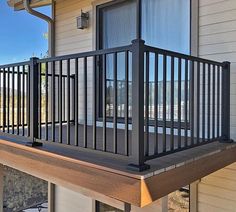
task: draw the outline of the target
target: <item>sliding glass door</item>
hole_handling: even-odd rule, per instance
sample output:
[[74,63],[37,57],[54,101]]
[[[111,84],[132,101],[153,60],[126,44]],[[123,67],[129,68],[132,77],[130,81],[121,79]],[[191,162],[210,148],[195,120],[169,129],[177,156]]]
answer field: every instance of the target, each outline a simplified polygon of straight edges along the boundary
[[[142,0],[142,38],[146,44],[155,47],[162,48],[187,54],[190,54],[190,0]],[[136,8],[137,4],[136,0],[117,0],[97,7],[97,49],[103,49],[112,48],[126,45],[130,45],[132,40],[136,39]],[[117,101],[118,107],[118,117],[124,117],[125,87],[125,54],[118,54],[117,60],[118,64],[117,77],[117,89],[118,97]],[[106,85],[107,89],[106,94],[106,116],[111,117],[113,116],[113,104],[114,76],[113,57],[108,54],[106,61],[106,76],[107,80]],[[150,101],[154,100],[154,89],[152,89],[152,81],[154,77],[154,68],[150,65]],[[162,88],[162,76],[160,75],[158,81],[159,79],[160,92]],[[154,63],[154,57],[150,56],[150,64],[155,64]],[[132,76],[130,71],[129,76],[129,84],[131,85]],[[131,107],[129,107],[129,114],[131,117]],[[129,88],[129,93],[131,96],[131,88]],[[100,102],[100,108],[102,108],[102,102]],[[129,63],[131,72],[131,62],[129,62]],[[102,78],[98,80],[102,83]],[[150,113],[150,118],[152,118],[152,114]],[[103,95],[101,91],[99,95]],[[102,77],[102,72],[99,73]]]

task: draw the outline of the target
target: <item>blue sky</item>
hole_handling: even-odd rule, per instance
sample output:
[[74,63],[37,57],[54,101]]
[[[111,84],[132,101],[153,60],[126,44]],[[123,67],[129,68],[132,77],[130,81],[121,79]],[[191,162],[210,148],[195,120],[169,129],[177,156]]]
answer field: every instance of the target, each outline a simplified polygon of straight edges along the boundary
[[[24,11],[15,11],[6,4],[7,0],[0,0],[0,64],[5,64],[23,61],[28,59],[33,56],[42,57],[40,56],[45,55],[48,49],[48,42],[44,35],[48,30],[47,23],[42,20],[31,15]],[[50,7],[45,7],[38,10],[50,16]]]

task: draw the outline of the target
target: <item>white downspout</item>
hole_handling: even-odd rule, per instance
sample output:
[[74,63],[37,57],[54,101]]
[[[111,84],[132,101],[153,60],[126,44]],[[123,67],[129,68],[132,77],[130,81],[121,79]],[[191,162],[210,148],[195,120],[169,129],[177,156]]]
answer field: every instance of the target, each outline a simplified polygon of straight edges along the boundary
[[55,56],[55,41],[54,37],[55,33],[54,24],[54,20],[48,16],[41,13],[37,11],[32,9],[30,5],[30,0],[24,0],[24,7],[26,11],[32,15],[33,15],[41,19],[42,19],[48,23],[48,43],[49,53],[49,57],[51,57]]

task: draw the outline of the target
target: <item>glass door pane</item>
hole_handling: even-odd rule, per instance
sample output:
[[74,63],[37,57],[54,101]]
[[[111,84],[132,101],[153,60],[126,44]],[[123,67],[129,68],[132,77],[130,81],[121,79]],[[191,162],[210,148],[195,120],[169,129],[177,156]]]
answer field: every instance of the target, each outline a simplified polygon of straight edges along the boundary
[[[99,9],[99,17],[100,23],[99,29],[101,29],[99,35],[100,35],[99,48],[102,49],[113,48],[128,45],[130,45],[136,34],[136,0],[131,0],[129,1],[120,1],[110,3]],[[117,55],[117,92],[118,96],[117,101],[117,112],[118,117],[124,117],[125,87],[125,53],[121,53]],[[106,116],[109,117],[113,116],[114,101],[113,97],[114,85],[114,55],[107,55],[106,62],[106,74],[107,78],[106,83]],[[129,75],[131,77],[131,71]]]

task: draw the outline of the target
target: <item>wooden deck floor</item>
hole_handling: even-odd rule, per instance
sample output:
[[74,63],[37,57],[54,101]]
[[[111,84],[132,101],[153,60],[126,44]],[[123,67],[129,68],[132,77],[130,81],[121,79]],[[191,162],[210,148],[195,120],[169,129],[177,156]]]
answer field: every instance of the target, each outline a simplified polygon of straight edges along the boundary
[[127,166],[130,162],[129,157],[107,153],[76,147],[65,145],[56,145],[52,142],[43,142],[43,147],[33,148],[24,145],[30,140],[21,137],[10,139],[1,134],[0,139],[0,163],[15,168],[58,185],[66,187],[75,191],[83,192],[92,197],[96,193],[141,207],[146,205],[174,191],[230,164],[236,161],[236,143],[223,143],[215,142],[164,156],[146,162],[152,167],[148,170],[143,172],[137,172],[127,169]]

